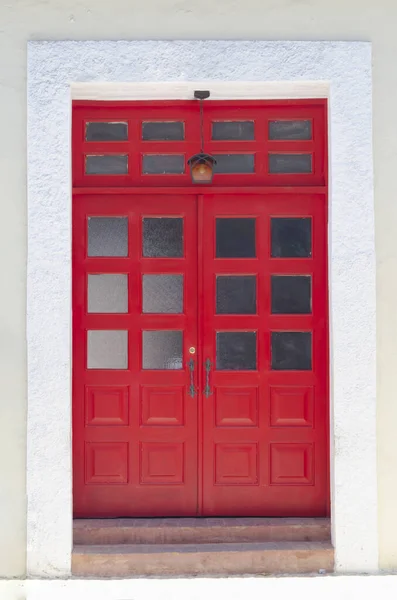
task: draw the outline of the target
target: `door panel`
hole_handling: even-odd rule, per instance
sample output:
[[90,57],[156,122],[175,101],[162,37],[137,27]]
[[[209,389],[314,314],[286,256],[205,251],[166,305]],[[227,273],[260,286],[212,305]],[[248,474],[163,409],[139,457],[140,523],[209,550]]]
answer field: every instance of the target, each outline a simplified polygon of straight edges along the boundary
[[74,505],[76,517],[183,516],[322,516],[328,513],[328,439],[326,203],[323,195],[216,194],[196,197],[182,194],[133,196],[80,195],[75,198],[73,216],[74,313],[73,362]]
[[[75,197],[73,216],[73,264],[74,272],[73,353],[74,510],[77,517],[157,516],[197,514],[197,396],[191,397],[191,376],[197,378],[196,358],[188,354],[188,348],[197,346],[197,258],[196,199],[192,196],[100,196]],[[188,362],[192,357],[195,371],[188,370]]]
[[327,474],[327,421],[326,236],[325,202],[323,196],[231,196],[209,195],[201,198],[200,207],[206,236],[202,254],[204,294],[202,298],[203,339],[202,352],[203,376],[209,385],[203,396],[203,515],[278,516],[318,516],[327,514],[328,481]]

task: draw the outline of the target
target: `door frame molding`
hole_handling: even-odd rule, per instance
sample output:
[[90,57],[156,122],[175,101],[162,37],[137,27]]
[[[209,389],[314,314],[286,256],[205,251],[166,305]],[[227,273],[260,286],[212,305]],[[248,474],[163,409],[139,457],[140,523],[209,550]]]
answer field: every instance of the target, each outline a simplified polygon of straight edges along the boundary
[[[28,42],[28,250],[27,299],[28,393],[27,451],[27,571],[29,577],[69,577],[71,573],[72,529],[71,413],[71,99],[192,99],[194,88],[209,87],[212,99],[329,98],[329,193],[330,378],[331,388],[330,406],[332,537],[335,548],[336,570],[347,572],[373,572],[378,570],[377,487],[376,458],[376,336],[374,216],[373,197],[371,43],[362,42],[162,41]],[[185,80],[174,83],[175,76]]]

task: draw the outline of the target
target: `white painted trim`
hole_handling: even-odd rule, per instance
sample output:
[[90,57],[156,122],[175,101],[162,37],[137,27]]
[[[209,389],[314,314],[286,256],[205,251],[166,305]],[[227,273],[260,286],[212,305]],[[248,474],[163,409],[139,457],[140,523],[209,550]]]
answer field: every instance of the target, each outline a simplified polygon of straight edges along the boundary
[[71,437],[71,318],[71,183],[70,158],[71,91],[77,97],[124,98],[151,97],[148,90],[161,90],[162,97],[183,97],[203,80],[223,98],[264,97],[301,97],[302,90],[324,96],[325,85],[329,91],[330,167],[331,178],[329,244],[331,348],[331,449],[332,528],[337,570],[347,572],[372,572],[378,569],[376,448],[376,417],[375,258],[372,157],[371,45],[364,42],[341,42],[139,41],[101,42],[29,42],[28,55],[28,302],[27,325],[28,347],[28,576],[70,576],[72,534]]
[[229,99],[240,100],[266,99],[311,98],[328,98],[329,84],[323,81],[276,82],[222,81],[208,81],[184,82],[165,82],[149,83],[145,82],[133,83],[107,83],[103,82],[87,83],[71,83],[72,99],[79,100],[168,100],[176,99],[185,100],[193,99],[194,89],[206,89],[210,86],[211,100],[225,100]]

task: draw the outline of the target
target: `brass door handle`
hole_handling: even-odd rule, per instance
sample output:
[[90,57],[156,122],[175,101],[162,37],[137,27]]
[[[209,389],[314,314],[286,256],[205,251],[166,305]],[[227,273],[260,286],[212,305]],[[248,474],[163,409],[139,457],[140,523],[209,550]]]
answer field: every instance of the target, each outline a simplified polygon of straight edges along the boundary
[[204,390],[204,396],[208,399],[211,394],[212,396],[212,393],[210,385],[210,373],[212,366],[211,360],[208,357],[205,362],[206,380],[206,384]]

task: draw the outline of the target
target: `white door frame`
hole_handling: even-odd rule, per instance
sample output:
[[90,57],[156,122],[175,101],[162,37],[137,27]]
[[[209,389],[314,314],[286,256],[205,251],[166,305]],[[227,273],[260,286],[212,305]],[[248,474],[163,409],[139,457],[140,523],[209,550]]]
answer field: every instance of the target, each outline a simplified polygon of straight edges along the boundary
[[192,98],[194,88],[210,88],[212,99],[290,98],[329,97],[329,161],[330,177],[329,240],[331,431],[331,469],[332,537],[336,554],[336,570],[347,572],[373,572],[378,570],[377,483],[376,466],[376,392],[375,265],[372,142],[371,43],[360,42],[149,41],[28,42],[28,277],[27,286],[28,390],[27,523],[28,545],[27,565],[29,577],[69,577],[71,572],[72,524],[71,413],[71,98],[127,99]]

